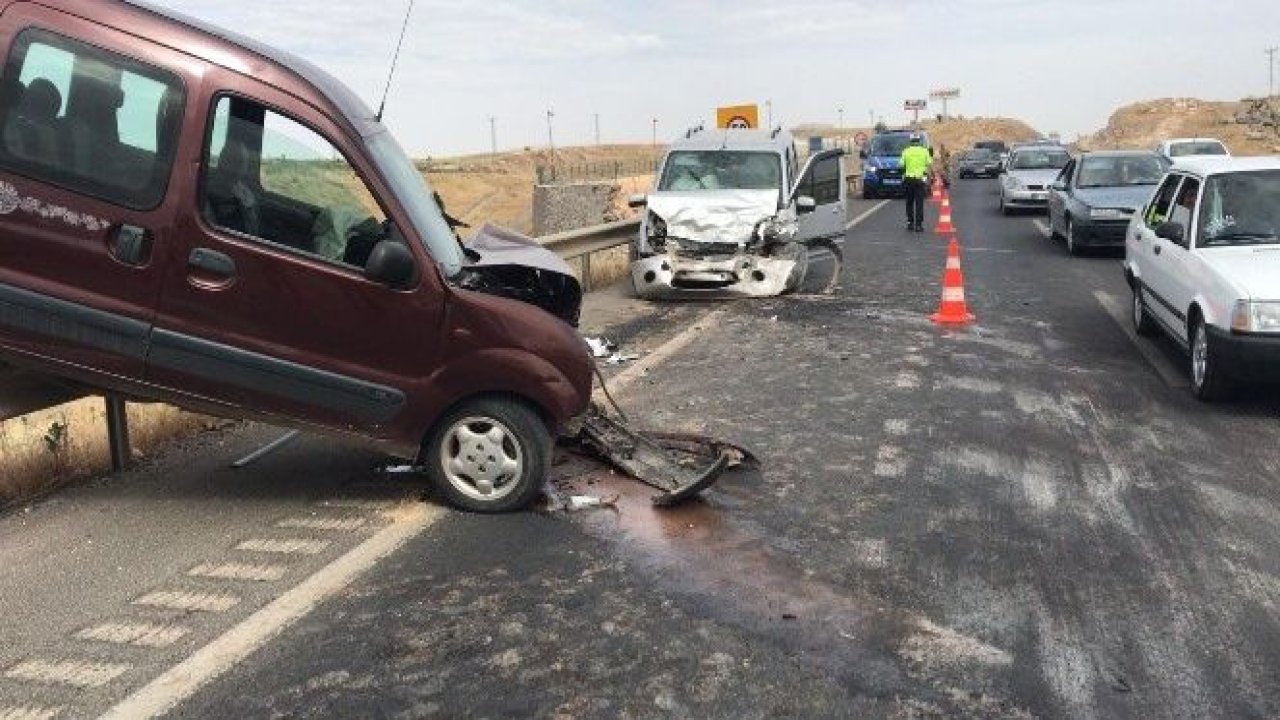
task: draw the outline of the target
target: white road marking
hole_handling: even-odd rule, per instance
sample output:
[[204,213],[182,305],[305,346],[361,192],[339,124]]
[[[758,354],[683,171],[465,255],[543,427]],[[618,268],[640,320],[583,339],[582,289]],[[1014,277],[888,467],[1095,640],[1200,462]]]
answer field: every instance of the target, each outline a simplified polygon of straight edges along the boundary
[[1148,340],[1139,337],[1133,329],[1127,306],[1108,293],[1101,291],[1094,291],[1094,297],[1108,315],[1118,324],[1120,328],[1165,383],[1172,388],[1190,388],[1190,382],[1186,372],[1172,364],[1167,357]]
[[1050,238],[1052,235],[1052,231],[1045,222],[1039,219],[1032,219],[1032,222],[1044,238]]
[[878,203],[857,217],[848,222],[845,227],[846,232],[850,230],[865,220],[873,214],[891,202],[891,200],[883,200]]
[[276,527],[284,529],[301,529],[325,531],[351,531],[361,528],[367,523],[366,519],[357,517],[339,518],[288,518],[277,523]]
[[62,707],[51,708],[26,705],[28,706],[0,706],[0,720],[51,720],[61,713]]
[[67,660],[52,661],[40,660],[26,660],[6,670],[3,676],[13,679],[49,684],[70,686],[78,688],[98,688],[104,686],[121,675],[130,670],[132,666],[125,664]]
[[362,573],[424,531],[445,514],[445,510],[433,506],[417,505],[400,513],[395,522],[251,616],[235,627],[123,700],[102,716],[100,720],[142,720],[165,714],[210,682],[239,663],[289,626],[312,611],[325,600],[347,587]]
[[212,612],[224,612],[238,604],[240,600],[236,596],[204,593],[173,591],[161,591],[151,593],[135,600],[133,604],[137,605],[187,611]]
[[263,539],[251,539],[239,543],[235,549],[239,551],[276,554],[306,554],[313,555],[321,553],[332,544],[326,540],[294,539],[277,540]]
[[79,632],[74,636],[78,639],[142,647],[158,648],[169,646],[191,632],[186,628],[174,625],[155,625],[143,623],[105,623]]
[[196,566],[187,572],[188,576],[218,579],[254,581],[259,582],[269,582],[277,580],[284,576],[288,569],[286,566],[275,565],[230,563],[217,564],[207,563]]

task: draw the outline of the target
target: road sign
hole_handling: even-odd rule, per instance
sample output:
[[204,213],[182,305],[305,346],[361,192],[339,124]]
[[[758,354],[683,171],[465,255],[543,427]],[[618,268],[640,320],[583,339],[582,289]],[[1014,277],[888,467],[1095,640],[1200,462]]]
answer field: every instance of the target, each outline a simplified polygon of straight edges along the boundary
[[929,94],[930,99],[941,100],[946,100],[958,98],[962,92],[957,88],[944,88],[932,90]]
[[759,120],[759,109],[756,104],[721,107],[717,109],[717,127],[723,129],[755,129],[760,127]]
[[921,99],[915,99],[913,100],[908,100],[904,101],[904,110],[909,111],[919,111],[927,109],[927,100]]

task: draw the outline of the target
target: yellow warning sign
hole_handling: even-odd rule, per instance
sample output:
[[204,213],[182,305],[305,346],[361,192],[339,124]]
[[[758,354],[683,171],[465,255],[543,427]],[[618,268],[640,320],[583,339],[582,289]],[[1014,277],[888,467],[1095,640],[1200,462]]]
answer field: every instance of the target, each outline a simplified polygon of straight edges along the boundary
[[757,105],[744,105],[721,107],[717,109],[717,127],[723,129],[756,129],[760,127],[759,120],[759,110]]

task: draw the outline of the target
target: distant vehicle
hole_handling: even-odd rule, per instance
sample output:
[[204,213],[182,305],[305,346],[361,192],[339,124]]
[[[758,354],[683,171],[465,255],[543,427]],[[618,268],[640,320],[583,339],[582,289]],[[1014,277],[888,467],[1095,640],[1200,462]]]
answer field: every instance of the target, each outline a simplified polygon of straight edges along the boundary
[[1086,247],[1118,247],[1124,243],[1126,228],[1133,213],[1150,198],[1152,191],[1163,175],[1165,166],[1154,153],[1135,151],[1104,151],[1084,154],[1068,163],[1050,189],[1048,205],[1050,231],[1053,238],[1064,238],[1068,252],[1074,256]]
[[994,152],[998,158],[998,164],[997,173],[1002,171],[1007,160],[1009,149],[1008,144],[1001,140],[982,140],[974,143],[974,149],[985,149]]
[[1022,145],[1011,150],[1006,170],[1000,179],[1000,211],[1007,215],[1022,209],[1044,209],[1048,200],[1048,186],[1072,158],[1064,148],[1053,146]]
[[629,199],[632,208],[646,208],[637,239],[633,242],[631,274],[634,288],[639,297],[666,297],[699,294],[768,296],[796,290],[803,281],[808,265],[807,245],[844,234],[847,189],[840,148],[812,154],[803,167],[799,166],[792,135],[781,130],[695,129],[671,143],[663,159],[654,191]]
[[1155,149],[1156,153],[1171,163],[1182,157],[1197,156],[1230,156],[1230,152],[1221,140],[1210,138],[1177,138],[1163,141]]
[[1170,168],[1148,203],[1131,219],[1126,236],[1125,274],[1132,289],[1132,319],[1138,334],[1149,334],[1160,328],[1188,350],[1193,394],[1203,400],[1222,398],[1235,382],[1280,380],[1280,158],[1185,158]]
[[869,199],[885,196],[899,196],[905,193],[901,163],[901,153],[910,143],[912,133],[921,135],[923,140],[922,145],[933,152],[927,132],[907,129],[878,132],[860,153],[864,161],[862,197]]
[[1000,157],[998,153],[989,149],[976,149],[964,152],[959,160],[957,171],[959,178],[995,177],[999,175],[1000,165]]

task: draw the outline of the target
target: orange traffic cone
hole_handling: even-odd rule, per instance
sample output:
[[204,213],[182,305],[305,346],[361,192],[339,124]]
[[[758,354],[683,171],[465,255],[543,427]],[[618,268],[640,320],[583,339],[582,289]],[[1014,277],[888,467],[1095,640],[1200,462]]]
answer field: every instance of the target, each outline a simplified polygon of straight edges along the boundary
[[968,311],[966,301],[957,240],[953,236],[949,242],[946,266],[943,278],[942,297],[938,312],[930,317],[935,324],[950,325],[963,325],[972,322],[976,317]]
[[933,180],[932,191],[930,202],[935,204],[940,203],[943,199],[943,185],[940,176],[935,175]]
[[940,216],[935,232],[940,235],[950,235],[956,232],[955,228],[952,224],[951,212],[951,208],[948,196],[944,193],[942,198],[940,210]]

